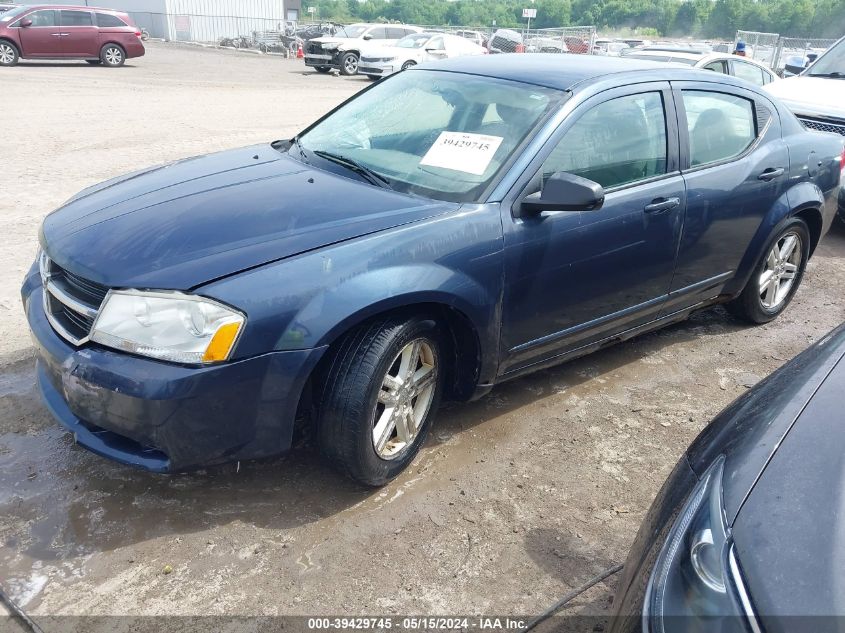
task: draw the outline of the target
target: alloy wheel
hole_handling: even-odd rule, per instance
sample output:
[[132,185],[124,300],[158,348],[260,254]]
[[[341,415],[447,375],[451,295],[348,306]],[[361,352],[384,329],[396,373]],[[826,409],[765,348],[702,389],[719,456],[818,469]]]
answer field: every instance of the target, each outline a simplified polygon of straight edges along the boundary
[[358,65],[357,59],[352,55],[348,55],[344,60],[344,67],[347,73],[351,75],[356,74]]
[[111,47],[106,50],[105,54],[106,62],[110,65],[119,65],[122,60],[122,52],[117,47]]
[[795,232],[789,232],[784,235],[772,246],[761,274],[758,279],[760,300],[764,308],[771,311],[777,310],[789,295],[802,262],[803,248],[800,237]]
[[4,43],[0,43],[0,64],[11,64],[15,59],[15,52],[11,45]]
[[412,445],[420,430],[433,400],[437,378],[437,360],[431,344],[420,337],[410,342],[397,354],[382,381],[373,418],[372,439],[376,454],[383,459],[391,461]]

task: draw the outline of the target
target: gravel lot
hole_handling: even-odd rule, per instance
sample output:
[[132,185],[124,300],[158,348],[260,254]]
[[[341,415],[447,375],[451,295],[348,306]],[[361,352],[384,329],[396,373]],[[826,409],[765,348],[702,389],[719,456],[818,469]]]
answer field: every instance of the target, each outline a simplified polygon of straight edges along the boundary
[[[0,212],[6,227],[0,253],[0,405],[0,579],[33,616],[102,614],[278,614],[539,613],[565,592],[613,563],[622,562],[644,512],[674,462],[706,423],[721,407],[845,319],[845,232],[837,229],[823,240],[794,303],[778,321],[764,327],[748,328],[718,309],[695,315],[691,321],[502,386],[480,401],[443,408],[426,447],[408,472],[381,491],[364,490],[338,477],[305,446],[280,459],[177,476],[157,476],[107,462],[72,445],[40,404],[34,386],[34,362],[17,289],[35,254],[37,227],[46,213],[84,186],[154,163],[284,137],[366,85],[368,80],[317,75],[295,60],[150,43],[147,55],[116,71],[75,63],[28,63],[0,72],[6,124]],[[607,610],[614,578],[578,598],[567,613],[600,614]]]

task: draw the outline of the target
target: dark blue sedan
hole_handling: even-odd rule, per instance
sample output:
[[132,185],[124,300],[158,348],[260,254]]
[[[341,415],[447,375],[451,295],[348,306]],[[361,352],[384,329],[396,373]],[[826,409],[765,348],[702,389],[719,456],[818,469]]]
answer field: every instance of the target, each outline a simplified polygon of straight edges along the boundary
[[278,454],[289,448],[296,421],[311,422],[323,453],[345,473],[364,484],[382,485],[407,467],[426,436],[441,398],[468,399],[484,395],[495,384],[686,318],[692,312],[721,302],[755,324],[770,321],[786,308],[801,282],[805,266],[836,212],[844,145],[838,136],[806,131],[787,109],[750,85],[724,75],[639,61],[577,56],[515,55],[465,58],[406,71],[368,88],[290,140],[189,159],[109,181],[79,193],[44,220],[40,237],[42,252],[23,283],[22,296],[38,352],[38,380],[45,403],[81,445],[109,458],[161,472]]

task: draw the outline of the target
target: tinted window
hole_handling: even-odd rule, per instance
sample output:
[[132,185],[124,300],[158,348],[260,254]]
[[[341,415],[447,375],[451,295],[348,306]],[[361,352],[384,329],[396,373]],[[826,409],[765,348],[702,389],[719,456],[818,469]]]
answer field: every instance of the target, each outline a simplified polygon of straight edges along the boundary
[[91,13],[86,11],[66,10],[62,10],[60,13],[62,26],[92,26],[93,24]]
[[96,13],[97,25],[100,27],[122,27],[127,26],[121,19],[116,16],[110,14]]
[[41,11],[37,11],[26,16],[22,19],[31,19],[33,27],[51,27],[56,26],[55,10],[43,10]]
[[765,78],[762,69],[754,65],[745,62],[733,61],[734,73],[737,77],[745,80],[759,86],[765,85]]
[[690,157],[692,166],[702,165],[736,157],[753,143],[756,133],[753,104],[750,100],[730,94],[701,91],[683,91],[683,102],[686,113],[690,142]]
[[703,66],[703,69],[712,71],[724,74],[728,74],[724,61],[715,61],[710,63]]
[[387,29],[384,27],[378,27],[370,29],[367,33],[373,39],[387,39],[386,34]]
[[662,96],[657,91],[617,98],[598,105],[588,111],[566,132],[544,164],[542,170],[544,183],[551,174],[562,171],[578,175],[597,182],[606,188],[618,186],[666,173],[667,142],[666,125]]
[[400,39],[406,35],[405,30],[401,28],[395,27],[387,27],[387,39]]

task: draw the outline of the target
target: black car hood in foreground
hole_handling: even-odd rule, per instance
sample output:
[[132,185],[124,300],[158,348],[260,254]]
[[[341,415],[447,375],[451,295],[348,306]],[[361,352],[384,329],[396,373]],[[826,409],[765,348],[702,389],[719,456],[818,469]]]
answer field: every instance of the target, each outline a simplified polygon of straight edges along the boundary
[[41,244],[56,263],[87,279],[111,287],[185,289],[262,264],[334,243],[437,215],[457,206],[404,195],[311,167],[263,145],[192,158],[112,180],[83,191],[44,219]]
[[696,441],[688,452],[690,463],[699,476],[720,452],[726,456],[723,484],[724,501],[728,523],[732,524],[737,554],[755,610],[761,615],[766,633],[812,630],[816,631],[841,630],[840,621],[829,617],[802,622],[785,616],[845,616],[845,405],[845,328],[843,324],[732,405]]

